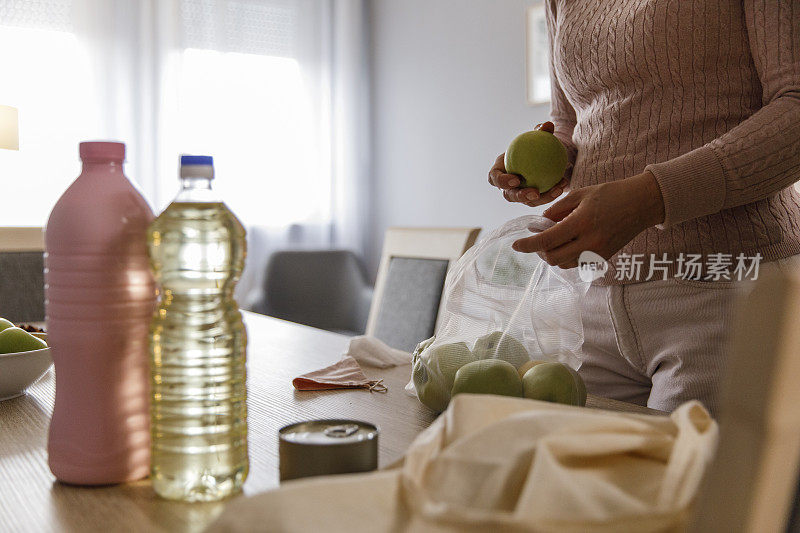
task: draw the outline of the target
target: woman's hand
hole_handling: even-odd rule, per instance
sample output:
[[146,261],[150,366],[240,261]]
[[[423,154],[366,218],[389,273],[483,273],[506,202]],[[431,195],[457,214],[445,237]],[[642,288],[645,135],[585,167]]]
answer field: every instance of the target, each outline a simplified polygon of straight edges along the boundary
[[664,221],[664,206],[659,187],[653,175],[647,171],[628,179],[591,186],[572,191],[564,198],[545,211],[544,216],[556,222],[556,225],[536,235],[516,241],[512,246],[515,250],[528,253],[537,252],[548,264],[566,269],[578,266],[579,254],[588,250],[595,252],[607,260],[640,233],[650,227]]
[[[505,199],[510,202],[518,202],[533,207],[549,203],[561,195],[568,185],[567,179],[563,179],[545,193],[541,193],[535,188],[520,188],[521,182],[520,176],[507,173],[504,163],[505,154],[501,154],[496,160],[488,175],[489,183],[501,190]],[[550,122],[546,122],[537,126],[533,129],[539,129],[553,133],[554,125]]]

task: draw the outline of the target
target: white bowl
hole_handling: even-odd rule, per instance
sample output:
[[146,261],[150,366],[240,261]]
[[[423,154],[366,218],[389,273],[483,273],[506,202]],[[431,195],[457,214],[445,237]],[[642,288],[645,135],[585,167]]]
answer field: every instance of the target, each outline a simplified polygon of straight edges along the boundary
[[10,399],[22,395],[26,389],[44,375],[52,364],[50,347],[30,351],[0,354],[0,401]]

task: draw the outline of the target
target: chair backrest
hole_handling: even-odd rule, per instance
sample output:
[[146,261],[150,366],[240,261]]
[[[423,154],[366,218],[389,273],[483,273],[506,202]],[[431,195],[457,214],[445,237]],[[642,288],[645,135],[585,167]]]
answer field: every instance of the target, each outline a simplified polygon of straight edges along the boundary
[[0,316],[15,322],[39,322],[45,319],[44,302],[44,264],[43,260],[44,244],[44,236],[42,227],[0,227]]
[[753,290],[742,300],[738,311],[725,380],[721,394],[719,449],[699,494],[690,532],[721,531],[800,531],[798,520],[798,489],[800,478],[800,295],[800,272],[777,272],[765,275],[755,283]]
[[270,256],[265,273],[263,301],[253,310],[272,316],[328,330],[358,333],[364,332],[372,292],[362,263],[353,252],[345,250],[319,250],[315,251],[277,251]]
[[417,343],[433,335],[439,325],[442,291],[447,271],[476,241],[480,228],[393,228],[386,231],[382,254],[375,286],[375,291],[365,334],[375,336],[395,348],[411,351]]

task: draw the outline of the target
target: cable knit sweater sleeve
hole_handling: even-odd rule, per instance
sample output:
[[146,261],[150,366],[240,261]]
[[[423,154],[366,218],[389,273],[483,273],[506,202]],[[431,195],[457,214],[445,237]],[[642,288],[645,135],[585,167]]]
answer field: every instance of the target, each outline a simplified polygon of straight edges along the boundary
[[567,99],[559,83],[554,66],[554,49],[556,21],[555,0],[548,0],[546,7],[546,19],[549,47],[549,68],[551,84],[551,110],[550,114],[555,127],[555,135],[566,147],[569,159],[569,164],[565,176],[569,180],[577,155],[577,149],[572,138],[576,122],[576,112]]
[[795,0],[744,0],[745,17],[751,54],[763,89],[763,107],[738,125],[707,144],[673,159],[645,167],[656,176],[665,204],[664,227],[765,198],[788,186],[800,178],[800,4]]

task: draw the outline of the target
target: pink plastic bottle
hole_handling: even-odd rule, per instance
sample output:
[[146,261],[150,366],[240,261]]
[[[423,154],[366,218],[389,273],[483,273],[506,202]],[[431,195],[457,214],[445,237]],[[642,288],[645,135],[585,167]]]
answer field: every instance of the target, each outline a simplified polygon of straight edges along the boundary
[[89,485],[119,483],[146,477],[149,469],[149,398],[148,330],[156,300],[155,284],[150,271],[146,249],[146,229],[154,217],[152,211],[136,188],[122,173],[125,144],[110,142],[85,142],[80,144],[80,156],[83,162],[82,173],[60,198],[51,214],[46,227],[45,286],[47,331],[56,370],[56,400],[50,427],[48,449],[50,470],[62,482]]

